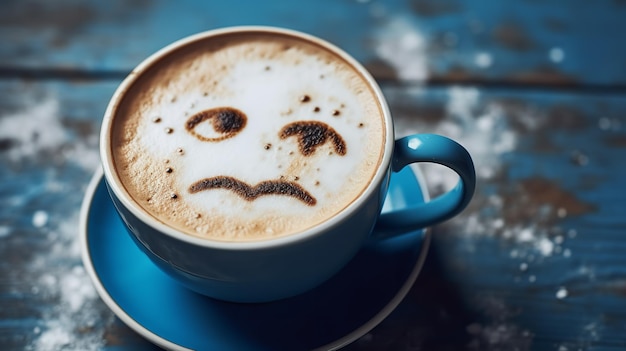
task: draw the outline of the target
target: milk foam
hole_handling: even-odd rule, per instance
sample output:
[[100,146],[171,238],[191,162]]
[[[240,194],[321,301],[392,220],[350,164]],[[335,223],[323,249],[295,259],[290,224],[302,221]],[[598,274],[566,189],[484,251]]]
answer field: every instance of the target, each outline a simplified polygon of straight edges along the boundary
[[[350,204],[368,185],[380,163],[384,140],[384,121],[374,93],[363,79],[347,63],[318,47],[270,35],[229,38],[228,43],[201,43],[170,54],[139,77],[126,94],[115,117],[113,136],[114,162],[124,186],[139,205],[160,221],[192,235],[219,240],[240,241],[265,239],[302,231],[328,219]],[[222,188],[191,192],[190,185],[214,177],[232,177],[251,188],[268,181],[295,184],[316,199],[314,206],[293,196],[278,194],[261,195],[248,200],[231,189]],[[330,139],[318,145],[310,155],[302,155],[299,135],[281,136],[280,132],[287,124],[317,122],[341,137],[345,145],[345,155],[340,155]],[[216,108],[233,108],[245,114],[245,126],[225,138],[214,128],[210,118],[192,127],[195,135],[186,129],[186,122],[196,114]]]

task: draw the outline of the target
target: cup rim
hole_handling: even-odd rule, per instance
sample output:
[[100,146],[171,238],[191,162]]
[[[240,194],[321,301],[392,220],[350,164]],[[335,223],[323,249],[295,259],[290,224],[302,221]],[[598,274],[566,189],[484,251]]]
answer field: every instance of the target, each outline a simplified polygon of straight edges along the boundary
[[[336,226],[364,205],[364,199],[370,198],[374,192],[380,192],[379,186],[388,173],[395,139],[390,110],[379,86],[371,74],[357,60],[334,44],[313,35],[291,29],[269,26],[234,26],[210,30],[194,34],[175,41],[150,55],[135,67],[116,89],[109,102],[105,111],[101,126],[99,147],[102,167],[106,181],[110,189],[123,206],[146,225],[159,232],[177,240],[202,247],[231,250],[244,250],[261,249],[291,244],[308,239],[325,232]],[[239,242],[218,240],[198,237],[174,228],[153,217],[133,199],[124,186],[114,168],[114,162],[111,150],[111,133],[114,116],[125,94],[139,78],[143,72],[159,62],[159,60],[181,48],[196,42],[219,36],[253,32],[288,36],[318,46],[332,53],[349,64],[366,82],[376,98],[384,120],[384,149],[377,170],[364,190],[349,204],[333,216],[314,226],[298,232],[273,238]]]

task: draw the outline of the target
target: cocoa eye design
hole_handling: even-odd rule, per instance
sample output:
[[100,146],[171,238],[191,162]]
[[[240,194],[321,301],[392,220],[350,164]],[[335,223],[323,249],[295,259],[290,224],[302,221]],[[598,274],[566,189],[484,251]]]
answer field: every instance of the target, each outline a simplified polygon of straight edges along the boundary
[[315,152],[318,146],[322,145],[328,141],[330,141],[336,153],[342,156],[346,154],[347,150],[346,144],[341,135],[328,125],[319,121],[297,121],[284,126],[279,133],[280,139],[285,139],[296,135],[300,152],[305,156],[309,156]]
[[213,142],[218,142],[233,137],[245,127],[247,122],[247,116],[240,110],[230,107],[219,107],[199,112],[193,115],[186,121],[185,126],[186,130],[192,135],[202,141]]

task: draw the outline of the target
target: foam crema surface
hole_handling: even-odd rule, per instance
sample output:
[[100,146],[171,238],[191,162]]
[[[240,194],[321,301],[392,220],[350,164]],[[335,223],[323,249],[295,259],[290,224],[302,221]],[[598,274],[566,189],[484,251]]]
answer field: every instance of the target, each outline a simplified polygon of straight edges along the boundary
[[361,74],[339,56],[317,44],[277,33],[251,32],[230,34],[196,40],[167,53],[140,73],[125,92],[113,114],[111,147],[115,169],[125,189],[139,206],[157,220],[190,235],[220,241],[245,241],[264,240],[303,231],[331,218],[355,201],[369,185],[381,162],[385,137],[385,121],[376,93]]

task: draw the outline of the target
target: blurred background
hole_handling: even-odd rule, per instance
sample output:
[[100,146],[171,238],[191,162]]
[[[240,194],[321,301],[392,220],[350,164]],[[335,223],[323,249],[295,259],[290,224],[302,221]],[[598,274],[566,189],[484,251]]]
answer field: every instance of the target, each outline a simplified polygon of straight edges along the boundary
[[[483,1],[435,0],[206,1],[129,0],[97,1],[61,0],[0,0],[0,348],[6,350],[149,350],[155,347],[127,327],[100,301],[81,263],[78,239],[79,209],[88,181],[99,166],[98,131],[104,110],[117,85],[142,59],[173,41],[201,31],[233,25],[272,25],[308,32],[338,45],[364,64],[381,86],[396,121],[396,136],[419,132],[436,132],[457,140],[471,152],[477,166],[478,186],[474,200],[461,216],[433,228],[433,241],[424,268],[406,299],[384,322],[345,349],[354,350],[626,350],[626,139],[626,45],[621,37],[626,31],[626,1],[540,0]],[[441,167],[423,166],[430,192],[436,195],[455,184],[456,178]]]

